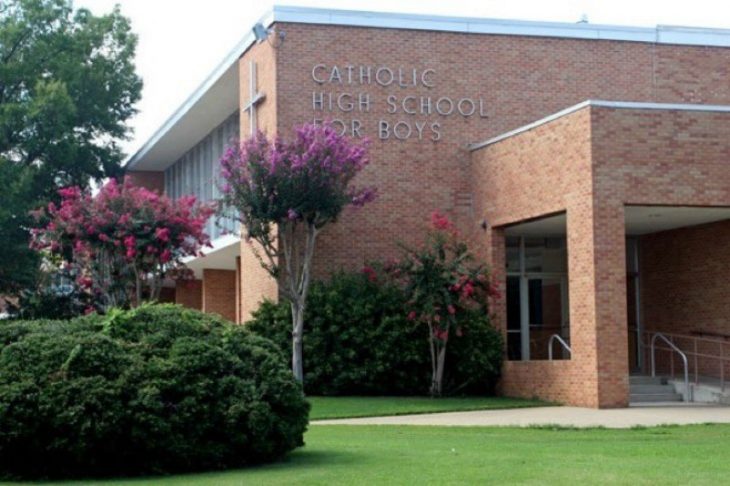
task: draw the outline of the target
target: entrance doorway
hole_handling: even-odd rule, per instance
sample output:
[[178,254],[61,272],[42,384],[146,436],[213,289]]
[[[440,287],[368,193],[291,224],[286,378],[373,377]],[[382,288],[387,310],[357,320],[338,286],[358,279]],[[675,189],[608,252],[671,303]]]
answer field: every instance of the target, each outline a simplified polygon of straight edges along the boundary
[[[640,206],[628,205],[624,208],[626,239],[626,279],[629,371],[633,373],[648,373],[651,369],[649,332],[680,335],[697,333],[726,320],[728,314],[723,285],[707,282],[721,282],[726,272],[722,266],[723,258],[709,258],[707,254],[710,241],[725,234],[723,222],[730,219],[730,207],[654,206]],[[693,343],[686,342],[677,344],[686,353],[693,351]],[[679,281],[692,282],[692,286],[677,286]],[[706,296],[706,290],[714,292],[715,298]],[[716,303],[707,306],[707,301]]]
[[[507,342],[508,360],[535,360],[548,359],[551,337],[556,335],[566,342],[570,341],[570,333],[568,305],[567,254],[565,237],[516,236],[507,238]],[[570,359],[570,353],[560,345],[554,342],[553,359]]]

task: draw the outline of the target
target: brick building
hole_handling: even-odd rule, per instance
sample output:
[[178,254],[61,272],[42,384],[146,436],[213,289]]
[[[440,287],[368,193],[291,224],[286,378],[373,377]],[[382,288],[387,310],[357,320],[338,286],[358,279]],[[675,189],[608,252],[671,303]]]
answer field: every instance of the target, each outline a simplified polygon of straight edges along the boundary
[[[494,302],[495,322],[505,333],[505,367],[501,387],[504,393],[594,407],[622,407],[630,401],[630,373],[648,373],[651,342],[659,332],[688,356],[688,374],[723,378],[730,369],[723,357],[730,354],[730,287],[726,280],[730,259],[730,31],[665,27],[649,28],[454,18],[277,7],[261,21],[258,41],[252,31],[209,78],[127,163],[127,170],[138,182],[176,197],[191,193],[206,201],[217,197],[217,161],[228,141],[256,130],[286,133],[298,123],[327,119],[351,136],[372,139],[371,161],[360,182],[378,186],[380,198],[365,211],[353,211],[321,235],[316,258],[318,275],[398,254],[396,242],[418,242],[432,210],[447,211],[488,261],[503,297]],[[198,280],[177,285],[175,301],[243,323],[263,297],[277,298],[277,286],[261,269],[231,219],[208,223],[215,244],[204,257],[188,262]],[[684,371],[680,354],[658,337],[657,364],[661,371]]]

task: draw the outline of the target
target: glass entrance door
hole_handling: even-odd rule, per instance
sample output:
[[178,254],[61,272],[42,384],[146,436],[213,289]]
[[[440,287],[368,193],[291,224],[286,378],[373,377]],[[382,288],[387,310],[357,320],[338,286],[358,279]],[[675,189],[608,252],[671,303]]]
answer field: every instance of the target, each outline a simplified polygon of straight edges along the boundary
[[[539,360],[548,358],[548,344],[551,336],[557,334],[566,341],[570,339],[568,303],[567,256],[565,238],[547,237],[517,237],[507,239],[507,352],[509,360]],[[569,358],[569,353],[556,344],[553,355],[554,359]]]

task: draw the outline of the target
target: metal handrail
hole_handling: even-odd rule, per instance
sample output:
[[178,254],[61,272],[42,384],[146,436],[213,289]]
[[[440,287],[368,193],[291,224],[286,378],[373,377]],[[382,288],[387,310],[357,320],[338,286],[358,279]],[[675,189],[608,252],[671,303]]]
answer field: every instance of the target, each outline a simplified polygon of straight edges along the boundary
[[563,340],[561,336],[557,334],[553,334],[549,339],[548,344],[548,359],[553,361],[553,344],[556,339],[572,356],[572,351],[569,345]]
[[655,350],[656,340],[660,338],[665,342],[675,351],[681,356],[684,364],[684,376],[685,388],[684,401],[692,401],[692,393],[689,384],[689,369],[687,356],[670,340],[662,333],[656,333],[652,336],[650,349],[652,377],[656,376]]
[[[662,332],[664,336],[669,338],[674,343],[688,341],[689,347],[682,345],[682,348],[689,359],[694,361],[694,383],[699,386],[699,374],[700,364],[699,359],[716,361],[719,365],[719,372],[720,386],[723,393],[726,387],[725,382],[726,369],[730,363],[730,353],[724,349],[730,345],[730,341],[724,339],[712,338],[703,338],[688,334],[681,334]],[[673,349],[669,347],[656,346],[656,350],[664,350],[670,353],[671,373],[674,377],[673,366]],[[699,345],[708,345],[716,347],[718,353],[699,352]],[[650,345],[646,344],[643,338],[640,341],[642,346],[647,350],[646,356],[648,359]],[[655,331],[645,331],[640,335],[648,337],[647,343]]]

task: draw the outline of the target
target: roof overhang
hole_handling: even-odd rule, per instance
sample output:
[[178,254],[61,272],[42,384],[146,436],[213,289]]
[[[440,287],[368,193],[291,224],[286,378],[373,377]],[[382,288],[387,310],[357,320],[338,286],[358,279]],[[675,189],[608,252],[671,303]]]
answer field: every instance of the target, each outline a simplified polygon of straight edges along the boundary
[[239,235],[229,234],[219,237],[211,242],[211,247],[204,248],[202,251],[202,256],[188,258],[183,260],[186,267],[193,271],[196,279],[202,279],[203,269],[236,270],[236,257],[240,256],[240,248],[241,240]]
[[[546,22],[422,15],[282,6],[274,6],[259,22],[268,28],[275,22],[296,23],[464,33],[568,38],[594,40],[614,40],[651,43],[730,47],[730,30],[666,26],[658,26],[653,28],[604,25],[585,23]],[[127,170],[156,171],[163,170],[173,163],[225,119],[239,108],[239,93],[238,59],[256,42],[253,31],[249,30],[244,37],[208,77],[141,147],[124,162]]]
[[[251,30],[187,99],[137,151],[125,161],[125,170],[156,171],[163,170],[180,158],[182,155],[239,108],[239,84],[238,59],[256,40]],[[273,11],[260,20],[268,28],[273,22]]]

